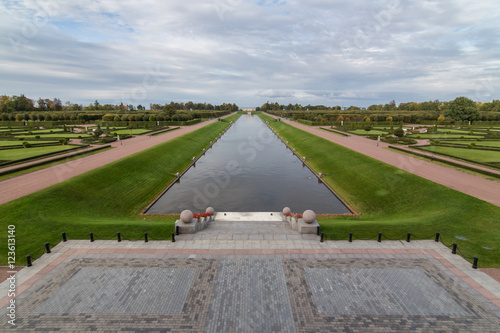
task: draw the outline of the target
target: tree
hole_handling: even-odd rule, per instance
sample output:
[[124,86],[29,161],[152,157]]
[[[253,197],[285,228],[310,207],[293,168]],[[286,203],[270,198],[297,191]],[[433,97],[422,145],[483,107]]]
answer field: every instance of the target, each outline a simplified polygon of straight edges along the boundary
[[394,129],[394,135],[398,137],[398,144],[399,142],[399,138],[403,137],[405,134],[405,133],[402,127],[401,127]]
[[443,122],[445,119],[444,115],[441,114],[438,118],[438,120],[437,118],[438,122]]
[[479,118],[479,112],[476,103],[470,99],[462,96],[463,97],[458,97],[454,100],[449,103],[447,111],[445,113],[446,116],[448,116],[457,121],[468,121],[470,122]]

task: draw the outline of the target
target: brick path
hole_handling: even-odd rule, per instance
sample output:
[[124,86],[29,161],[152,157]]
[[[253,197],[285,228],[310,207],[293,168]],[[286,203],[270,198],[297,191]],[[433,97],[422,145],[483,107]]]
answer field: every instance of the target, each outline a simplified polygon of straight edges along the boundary
[[[308,126],[292,121],[281,119],[285,123],[360,153],[432,181],[483,200],[500,207],[500,182],[487,179],[427,161],[386,149],[390,145],[381,141],[377,144],[377,141],[354,135],[347,137],[341,136],[321,129],[317,127]],[[278,117],[268,114],[270,116],[278,119]]]
[[[411,331],[424,332],[498,332],[500,328],[500,283],[480,271],[472,269],[471,264],[435,241],[384,241],[380,243],[373,241],[328,241],[321,243],[316,235],[301,236],[282,224],[282,239],[277,229],[272,237],[242,240],[231,236],[243,234],[243,228],[230,221],[210,222],[208,229],[194,236],[178,235],[176,242],[106,241],[71,240],[58,245],[17,275],[16,326],[11,328],[5,319],[8,296],[0,299],[1,330],[25,332],[48,331],[73,332],[95,331],[102,332],[176,331],[185,332],[391,332]],[[253,229],[266,233],[275,229],[275,225],[262,221],[253,223]],[[223,223],[231,223],[232,227],[224,229],[225,237],[219,238],[209,230],[222,230]],[[0,285],[0,295],[7,295],[5,283]]]

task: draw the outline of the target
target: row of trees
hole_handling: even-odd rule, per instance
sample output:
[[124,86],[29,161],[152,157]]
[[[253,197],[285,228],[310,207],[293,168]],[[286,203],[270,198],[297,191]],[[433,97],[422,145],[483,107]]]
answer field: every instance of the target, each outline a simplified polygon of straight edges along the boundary
[[[36,101],[27,97],[23,94],[19,96],[15,96],[0,95],[0,113],[9,113],[31,111],[110,111],[127,112],[139,110],[146,110],[146,107],[140,104],[136,106],[132,105],[125,105],[121,102],[119,105],[109,104],[100,104],[98,100],[86,106],[68,101],[63,104],[60,99],[54,98],[53,100],[40,98]],[[194,103],[190,101],[185,103],[172,102],[164,105],[151,103],[148,109],[156,111],[162,110],[175,112],[178,111],[208,110],[219,111],[236,111],[240,108],[234,103],[224,103],[220,105],[213,105],[209,103]]]
[[[257,107],[257,111],[277,111],[281,110],[288,111],[354,111],[352,112],[361,111],[425,111],[439,113],[443,113],[450,108],[450,101],[443,102],[438,100],[421,102],[412,102],[396,104],[397,103],[393,100],[386,104],[373,104],[366,108],[362,107],[354,106],[345,107],[337,106],[328,107],[323,105],[311,105],[303,106],[300,104],[289,104],[287,105],[276,103],[265,102],[262,106]],[[492,100],[494,101],[484,103],[478,102],[472,102],[477,106],[478,111],[482,112],[495,111],[500,112],[500,100]]]
[[386,121],[390,122],[421,123],[425,121],[440,122],[445,121],[445,116],[448,121],[473,121],[477,120],[488,121],[500,121],[500,112],[490,111],[480,111],[480,107],[477,103],[466,97],[459,97],[454,100],[446,103],[446,108],[436,111],[423,111],[413,112],[406,110],[395,110],[390,112],[378,110],[373,111],[369,110],[353,111],[346,110],[342,111],[286,111],[278,110],[269,112],[282,117],[290,117],[296,120],[302,119],[320,123],[345,121],[346,122],[382,122]]

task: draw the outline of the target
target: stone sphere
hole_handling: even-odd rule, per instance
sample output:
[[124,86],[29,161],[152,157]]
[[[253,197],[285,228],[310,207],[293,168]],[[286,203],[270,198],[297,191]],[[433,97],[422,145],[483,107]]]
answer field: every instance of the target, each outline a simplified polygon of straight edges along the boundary
[[285,207],[284,209],[283,207],[283,214],[286,214],[291,213],[291,209],[289,207]]
[[312,223],[314,222],[316,218],[316,214],[311,210],[307,210],[303,212],[303,218],[306,223]]
[[193,213],[189,210],[185,210],[180,214],[180,218],[182,222],[187,223],[191,223],[191,222],[193,218]]
[[210,213],[210,215],[213,215],[215,211],[214,212],[214,208],[210,207],[209,206],[206,210],[206,213]]

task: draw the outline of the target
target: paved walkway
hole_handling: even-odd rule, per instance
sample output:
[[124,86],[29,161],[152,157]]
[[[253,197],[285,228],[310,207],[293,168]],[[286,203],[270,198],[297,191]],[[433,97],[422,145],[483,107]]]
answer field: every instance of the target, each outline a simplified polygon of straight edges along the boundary
[[[155,136],[150,136],[144,135],[121,141],[112,143],[114,149],[105,151],[71,161],[46,168],[16,177],[6,179],[0,182],[0,205],[56,184],[97,168],[165,142],[198,129],[218,120],[214,119],[209,121],[204,122]],[[231,116],[229,115],[220,118]]]
[[[15,304],[16,327],[6,323],[10,297],[0,298],[2,323],[0,330],[26,332],[46,331],[77,332],[91,331],[106,332],[174,331],[179,332],[416,332],[498,332],[500,328],[500,283],[482,272],[473,269],[470,264],[441,244],[433,241],[384,241],[380,243],[373,241],[328,241],[321,243],[316,235],[301,236],[280,221],[262,221],[250,223],[250,228],[240,221],[215,221],[206,230],[195,235],[178,235],[176,242],[158,241],[104,241],[72,240],[60,244],[18,274]],[[4,282],[0,287],[0,295],[7,295],[8,285]],[[245,234],[245,230],[253,230],[245,239],[234,238]],[[251,239],[251,234],[264,236],[258,239]]]
[[[410,156],[405,155],[386,149],[390,144],[379,142],[377,146],[377,141],[354,135],[348,137],[342,136],[323,130],[318,127],[314,127],[308,126],[292,121],[281,119],[285,123],[348,148],[406,171],[448,187],[475,197],[493,204],[500,207],[500,182],[490,180],[463,172]],[[277,119],[278,117],[267,114]]]

